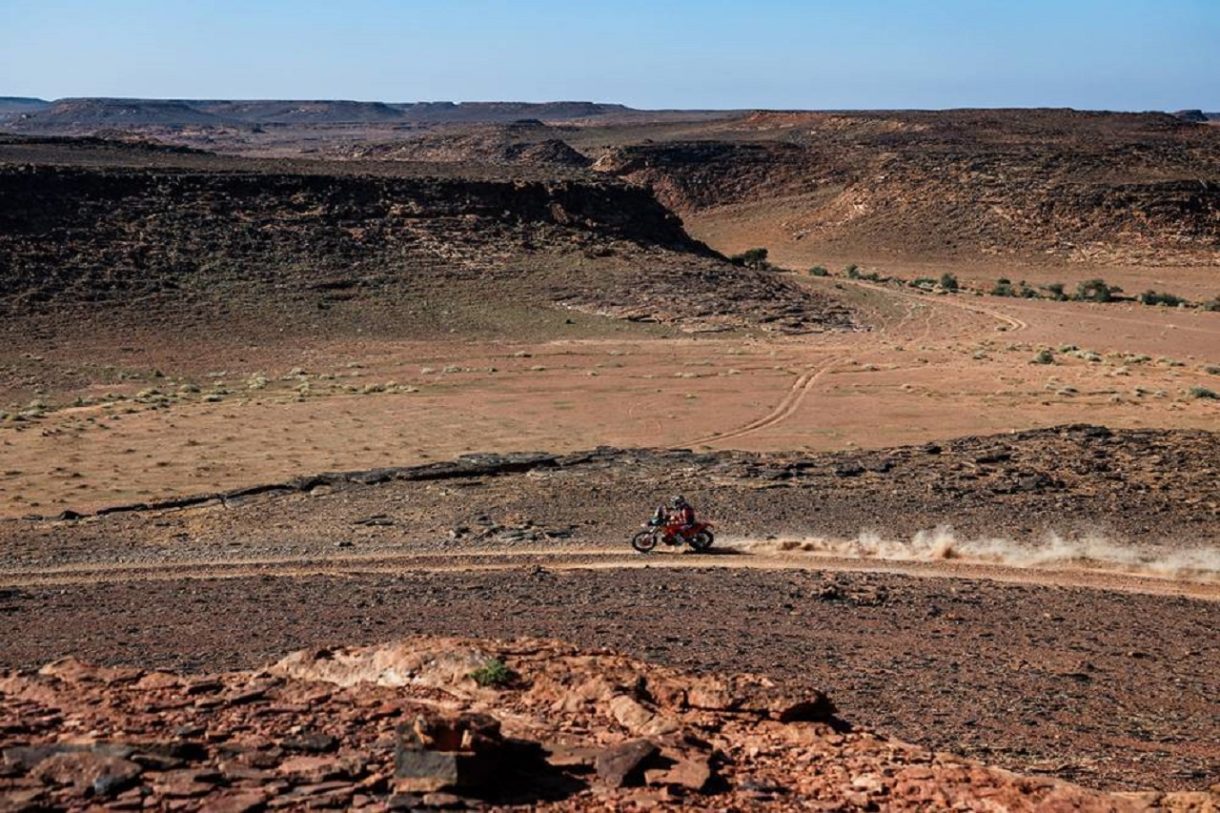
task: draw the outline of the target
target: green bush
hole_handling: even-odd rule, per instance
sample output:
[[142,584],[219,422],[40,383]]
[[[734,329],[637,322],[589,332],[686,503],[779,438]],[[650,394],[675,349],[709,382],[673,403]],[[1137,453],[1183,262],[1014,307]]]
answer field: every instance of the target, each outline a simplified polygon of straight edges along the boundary
[[501,659],[490,659],[481,667],[470,673],[470,677],[475,680],[478,685],[485,687],[501,687],[506,686],[513,682],[517,676]]
[[939,283],[941,288],[948,291],[955,291],[959,290],[959,282],[954,274],[946,272],[940,278]]
[[829,277],[829,271],[824,266],[818,265],[813,267],[809,271],[809,275],[816,277]]
[[1079,283],[1075,299],[1082,301],[1102,302],[1102,303],[1114,301],[1114,295],[1121,292],[1122,288],[1108,285],[1103,279],[1093,279]]
[[860,270],[857,264],[850,264],[845,269],[845,275],[850,279],[860,279]]
[[1194,386],[1189,391],[1190,396],[1197,399],[1207,399],[1211,400],[1220,399],[1220,396],[1214,391],[1205,387],[1199,386]]
[[1068,299],[1068,296],[1065,292],[1065,287],[1063,283],[1050,283],[1042,287],[1047,293],[1049,298],[1056,301],[1063,301]]
[[990,292],[994,296],[1000,296],[1007,297],[1016,295],[1011,283],[1007,278],[1000,278]]
[[1138,300],[1145,305],[1166,305],[1172,307],[1176,307],[1183,304],[1187,304],[1186,300],[1170,293],[1158,292],[1150,289],[1139,295]]
[[913,280],[908,283],[910,287],[929,290],[935,287],[937,283],[935,279],[928,277],[921,277]]
[[1044,348],[1037,353],[1031,361],[1031,363],[1046,365],[1053,364],[1054,362],[1054,355],[1052,351]]
[[757,247],[749,249],[739,254],[730,257],[730,261],[737,265],[753,268],[766,268],[770,266],[767,261],[768,251],[766,248]]

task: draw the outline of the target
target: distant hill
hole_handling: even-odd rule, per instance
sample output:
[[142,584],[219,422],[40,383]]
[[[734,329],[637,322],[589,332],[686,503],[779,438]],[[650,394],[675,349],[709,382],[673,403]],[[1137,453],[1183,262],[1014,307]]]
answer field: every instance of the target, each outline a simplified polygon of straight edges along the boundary
[[0,122],[7,117],[38,111],[47,108],[51,103],[42,99],[30,97],[12,97],[0,96]]
[[143,126],[220,125],[227,123],[226,119],[198,109],[183,101],[169,100],[70,98],[55,101],[25,114],[18,120],[11,119],[6,123],[14,129],[39,132],[74,131],[89,131],[101,128],[118,128]]
[[498,124],[527,118],[545,121],[560,121],[611,116],[627,116],[643,113],[621,105],[571,101],[535,103],[515,102],[428,102],[394,103],[333,100],[165,100],[102,98],[69,98],[48,102],[37,99],[0,99],[0,124],[19,131],[46,133],[85,133],[101,128],[200,126],[323,125],[374,123],[433,124],[456,123]]
[[400,110],[381,102],[363,102],[343,100],[304,100],[300,101],[268,100],[233,101],[218,100],[214,101],[187,101],[183,103],[197,110],[226,119],[252,124],[314,124],[390,122],[403,120],[404,116]]
[[1133,114],[1040,109],[831,113],[761,112],[733,121],[715,123],[714,139],[685,127],[669,140],[641,137],[649,131],[632,127],[633,142],[603,152],[593,168],[654,189],[660,201],[678,213],[694,236],[728,253],[763,244],[788,262],[812,264],[828,257],[900,257],[924,260],[960,257],[1127,264],[1220,265],[1220,128],[1191,123],[1166,113]]
[[526,118],[555,121],[628,114],[638,112],[623,105],[586,102],[561,102],[538,103],[502,102],[426,102],[397,104],[393,106],[403,111],[407,119],[422,123],[507,123]]
[[553,127],[535,119],[524,119],[508,124],[478,124],[453,127],[439,127],[425,135],[399,141],[354,146],[344,157],[367,159],[445,163],[471,162],[498,165],[530,164],[575,167],[587,167],[593,162],[559,137],[565,128]]

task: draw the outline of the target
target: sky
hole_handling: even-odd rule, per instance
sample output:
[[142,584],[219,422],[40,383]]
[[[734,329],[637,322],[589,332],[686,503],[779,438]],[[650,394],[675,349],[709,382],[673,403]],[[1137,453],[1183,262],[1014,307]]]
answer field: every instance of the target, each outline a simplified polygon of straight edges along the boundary
[[1200,108],[1220,112],[1220,0],[805,0],[565,0],[75,0],[0,0],[0,96],[114,96],[164,98],[331,98],[392,101],[593,100],[649,108],[753,108],[808,109],[1045,106],[1124,110]]

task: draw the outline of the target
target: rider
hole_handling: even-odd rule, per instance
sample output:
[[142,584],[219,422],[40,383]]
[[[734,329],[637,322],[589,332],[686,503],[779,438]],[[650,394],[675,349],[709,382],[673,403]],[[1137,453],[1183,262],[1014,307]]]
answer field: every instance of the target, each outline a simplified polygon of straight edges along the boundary
[[679,533],[684,534],[690,530],[696,523],[696,516],[693,508],[682,495],[677,495],[672,498],[669,505],[670,511],[669,517],[670,523],[676,526]]

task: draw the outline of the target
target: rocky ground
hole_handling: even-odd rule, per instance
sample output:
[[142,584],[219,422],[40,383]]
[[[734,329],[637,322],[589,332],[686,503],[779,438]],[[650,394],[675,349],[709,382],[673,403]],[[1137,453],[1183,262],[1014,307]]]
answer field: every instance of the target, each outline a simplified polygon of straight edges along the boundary
[[[2,663],[27,669],[69,653],[109,665],[169,668],[194,672],[252,668],[290,649],[377,641],[410,633],[552,636],[592,647],[609,645],[654,662],[714,672],[757,670],[793,690],[828,687],[850,720],[932,747],[1109,789],[1197,789],[1209,787],[1220,767],[1210,734],[1220,722],[1216,603],[1206,587],[1216,575],[1206,517],[1215,510],[1216,435],[1207,432],[1123,431],[1082,425],[886,450],[817,455],[718,453],[605,449],[578,455],[475,455],[451,463],[326,475],[153,506],[115,506],[97,516],[0,522],[0,546],[6,563],[3,611],[13,622]],[[724,555],[631,557],[625,538],[652,503],[683,490],[717,526]],[[907,555],[928,564],[921,575],[823,573],[818,555],[854,556],[856,569]],[[1016,585],[980,581],[978,572],[953,569],[971,561],[1029,568]],[[953,543],[918,548],[909,536],[947,522],[957,529]],[[1075,570],[1113,574],[1106,590],[1057,577]],[[871,550],[858,539],[863,521],[890,546]],[[1166,576],[1201,580],[1197,592],[1178,588]],[[1049,529],[1079,547],[1047,547]],[[972,547],[975,533],[1004,541]],[[1163,577],[1146,584],[1123,574]]]
[[694,676],[615,655],[529,639],[503,642],[413,638],[389,646],[303,650],[259,671],[188,677],[161,670],[94,667],[68,657],[34,670],[0,675],[3,807],[8,811],[94,806],[111,809],[225,810],[352,808],[395,809],[509,806],[572,809],[636,808],[733,809],[941,809],[1208,810],[1216,793],[1101,793],[1049,778],[1022,776],[914,746],[851,726],[822,692],[787,693],[759,675]]
[[426,169],[365,174],[339,161],[274,165],[133,145],[7,139],[0,142],[0,263],[8,270],[0,284],[0,308],[9,315],[4,330],[13,342],[71,334],[73,324],[108,335],[122,329],[199,331],[201,338],[222,329],[244,335],[373,335],[398,337],[499,331],[528,336],[529,328],[505,323],[505,312],[535,322],[556,314],[671,324],[690,330],[750,329],[794,333],[854,326],[846,307],[774,275],[734,266],[686,235],[679,220],[646,190],[588,175],[517,173],[493,167],[484,179],[476,169],[455,177],[436,177]]
[[[888,449],[809,454],[600,449],[576,454],[470,455],[452,462],[316,475],[229,492],[194,495],[152,504],[111,505],[100,510],[101,520],[77,524],[39,521],[0,524],[0,543],[10,563],[76,561],[70,550],[79,545],[85,560],[104,561],[116,547],[186,532],[191,556],[201,556],[238,536],[252,544],[282,538],[289,528],[296,544],[328,545],[363,528],[375,528],[369,545],[397,544],[405,539],[426,547],[473,540],[513,542],[486,529],[528,522],[553,532],[551,538],[596,545],[619,537],[657,501],[675,493],[686,493],[727,536],[749,539],[824,537],[853,538],[866,531],[899,541],[941,526],[951,526],[964,539],[988,536],[1034,544],[1053,532],[1069,538],[1090,536],[1179,550],[1207,541],[1220,510],[1217,470],[1220,434],[1188,430],[1116,430],[1081,424]],[[146,514],[149,508],[203,508],[204,512],[157,515],[163,533],[151,533]]]
[[[1104,261],[1114,264],[1217,265],[1220,225],[1220,139],[1215,128],[1183,121],[1167,114],[1115,114],[1062,110],[962,110],[937,112],[793,113],[763,112],[710,125],[696,137],[688,130],[620,146],[601,155],[597,168],[653,186],[663,202],[694,221],[699,234],[724,233],[714,244],[723,250],[742,251],[752,227],[755,243],[813,264],[831,256],[881,261],[915,257],[958,258],[1011,257],[1043,264]],[[701,227],[701,218],[721,225]]]

